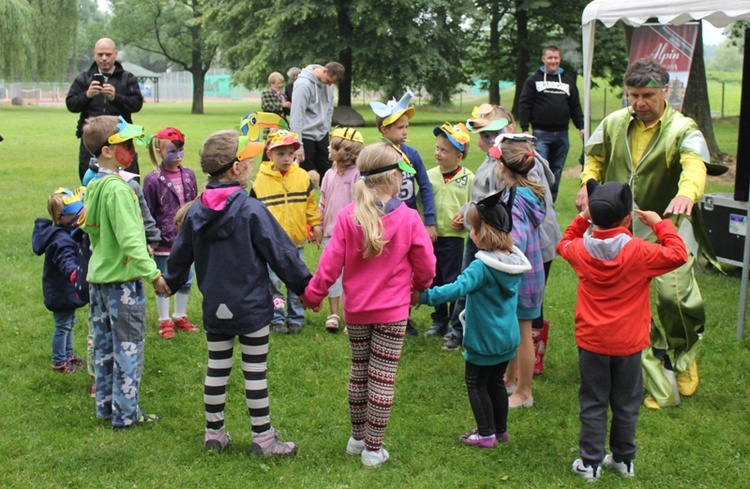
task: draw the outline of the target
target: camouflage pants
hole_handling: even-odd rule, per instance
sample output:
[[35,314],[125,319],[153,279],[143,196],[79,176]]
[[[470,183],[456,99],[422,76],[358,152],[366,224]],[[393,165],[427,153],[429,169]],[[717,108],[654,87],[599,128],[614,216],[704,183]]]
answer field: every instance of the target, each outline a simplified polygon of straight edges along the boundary
[[146,312],[144,287],[141,280],[114,284],[90,284],[90,299],[92,320],[94,332],[94,352],[96,396],[96,414],[98,418],[111,419],[113,427],[122,427],[134,424],[141,414],[139,407],[139,388],[143,364],[143,350],[145,339],[145,324]]

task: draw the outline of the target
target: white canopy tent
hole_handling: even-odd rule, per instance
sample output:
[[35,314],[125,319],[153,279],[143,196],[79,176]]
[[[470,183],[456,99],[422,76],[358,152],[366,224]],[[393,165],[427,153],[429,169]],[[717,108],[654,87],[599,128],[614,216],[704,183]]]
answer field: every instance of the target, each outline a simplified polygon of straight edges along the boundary
[[[600,21],[608,28],[613,26],[618,20],[633,27],[639,27],[651,19],[656,19],[662,24],[680,25],[694,20],[704,20],[719,28],[724,27],[736,21],[750,21],[750,0],[633,0],[626,2],[619,0],[595,0],[586,6],[582,15],[584,96],[584,110],[586,134],[591,132],[590,110],[591,82],[596,22]],[[750,236],[746,236],[745,243],[737,338],[741,340],[744,333],[744,321],[747,304],[750,258]]]
[[750,0],[633,0],[626,2],[619,0],[595,0],[586,6],[582,15],[584,98],[584,112],[587,135],[590,131],[590,92],[596,21],[602,22],[607,28],[611,27],[618,21],[636,27],[643,25],[648,19],[656,18],[662,24],[680,25],[695,20],[704,20],[719,28],[724,27],[736,21],[750,21]]

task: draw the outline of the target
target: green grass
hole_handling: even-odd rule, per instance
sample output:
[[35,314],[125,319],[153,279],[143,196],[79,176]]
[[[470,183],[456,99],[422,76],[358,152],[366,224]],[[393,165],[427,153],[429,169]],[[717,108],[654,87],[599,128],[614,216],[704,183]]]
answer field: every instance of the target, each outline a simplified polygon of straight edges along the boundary
[[[348,350],[347,337],[324,332],[325,308],[318,316],[308,311],[306,328],[297,336],[271,335],[269,378],[273,422],[285,438],[300,443],[299,456],[290,460],[256,460],[246,456],[252,439],[238,366],[230,379],[226,422],[235,442],[231,449],[218,457],[203,452],[202,386],[205,367],[205,336],[181,334],[169,342],[159,339],[153,298],[149,296],[149,328],[141,396],[142,407],[163,417],[158,426],[117,433],[95,418],[93,402],[88,396],[89,379],[83,372],[65,377],[50,370],[52,316],[42,305],[41,286],[42,259],[30,251],[33,218],[45,215],[46,196],[56,187],[77,185],[77,141],[73,135],[77,117],[61,108],[0,107],[0,131],[6,140],[0,147],[0,191],[4,208],[0,230],[0,279],[4,296],[0,310],[0,487],[293,487],[298,488],[421,487],[581,487],[586,485],[570,473],[570,464],[578,452],[577,357],[573,331],[576,276],[560,258],[553,264],[544,310],[552,325],[545,374],[534,382],[535,408],[510,413],[511,442],[488,452],[461,446],[455,437],[474,425],[463,382],[463,360],[458,352],[441,352],[438,339],[407,338],[397,380],[395,404],[385,441],[393,459],[377,470],[368,470],[344,454],[349,428],[346,399]],[[747,414],[750,380],[748,342],[735,341],[740,280],[737,268],[725,275],[708,269],[697,277],[706,301],[708,322],[700,362],[702,382],[696,395],[678,408],[641,412],[637,438],[639,449],[635,480],[626,481],[606,472],[601,483],[618,487],[741,487],[750,467],[750,419]],[[187,165],[199,172],[197,152],[201,141],[212,131],[237,125],[239,116],[252,107],[235,104],[207,104],[205,116],[190,116],[188,104],[149,104],[135,119],[152,133],[166,125],[175,125],[187,133]],[[417,110],[409,135],[428,167],[434,164],[432,128],[442,122],[464,120],[469,110],[465,104],[464,113]],[[577,179],[565,178],[557,206],[562,227],[573,219]],[[723,123],[715,126],[723,151],[736,152],[737,123]],[[74,343],[79,354],[85,350],[85,310],[79,311]],[[200,292],[194,286],[188,313],[200,325]],[[423,306],[414,316],[422,332],[429,326],[429,309]],[[573,142],[568,163],[575,167],[581,143]],[[306,259],[313,270],[320,251],[310,246]],[[475,169],[483,157],[474,147],[468,165]],[[377,139],[374,127],[363,129],[367,142]],[[711,184],[711,191],[730,191],[730,186]]]

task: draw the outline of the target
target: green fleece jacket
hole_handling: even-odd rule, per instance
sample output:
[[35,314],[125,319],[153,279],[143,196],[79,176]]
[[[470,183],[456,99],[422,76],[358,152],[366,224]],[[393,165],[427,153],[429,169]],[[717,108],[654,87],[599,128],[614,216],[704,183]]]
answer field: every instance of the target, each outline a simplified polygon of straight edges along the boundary
[[109,175],[100,179],[92,181],[87,188],[84,205],[85,212],[81,229],[90,235],[92,254],[90,260],[87,278],[88,282],[98,284],[120,283],[143,279],[151,284],[161,275],[154,261],[148,254],[143,222],[136,195],[129,185],[118,175]]

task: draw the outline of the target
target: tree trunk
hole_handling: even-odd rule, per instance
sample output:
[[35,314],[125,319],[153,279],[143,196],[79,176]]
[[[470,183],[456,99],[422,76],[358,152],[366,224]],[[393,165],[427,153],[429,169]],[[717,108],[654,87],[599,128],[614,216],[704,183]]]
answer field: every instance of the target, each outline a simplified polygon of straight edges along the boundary
[[530,59],[528,32],[528,12],[522,8],[523,3],[522,0],[516,0],[516,11],[515,15],[517,28],[517,37],[518,55],[516,75],[515,79],[516,91],[514,96],[512,113],[518,120],[519,114],[519,101],[524,82],[529,75],[528,70],[528,63]]
[[683,105],[682,112],[695,120],[706,141],[712,163],[722,163],[724,154],[719,149],[713,129],[710,105],[708,94],[705,66],[703,56],[702,23],[699,29]]
[[[191,114],[204,114],[204,96],[205,78],[208,68],[204,68],[203,57],[202,23],[197,23],[190,28],[192,52],[191,53],[191,65],[189,69],[192,75],[193,81],[193,96]],[[194,14],[200,13],[200,7],[197,0],[192,0],[193,10]]]
[[[345,70],[345,79],[338,84],[338,107],[342,106],[351,107],[352,71],[353,56],[351,47],[346,47],[340,51],[338,62],[344,66]],[[339,6],[337,19],[338,23],[338,34],[343,41],[344,46],[348,46],[353,36],[353,27],[348,16],[348,12],[344,6]]]
[[[500,6],[496,4],[493,8],[490,21],[490,26],[489,53],[499,53],[499,38]],[[500,105],[501,101],[499,86],[499,77],[496,73],[496,71],[491,69],[488,77],[489,89],[489,104]]]
[[204,96],[205,76],[207,71],[201,68],[197,68],[192,71],[193,87],[193,96],[191,114],[204,114]]

